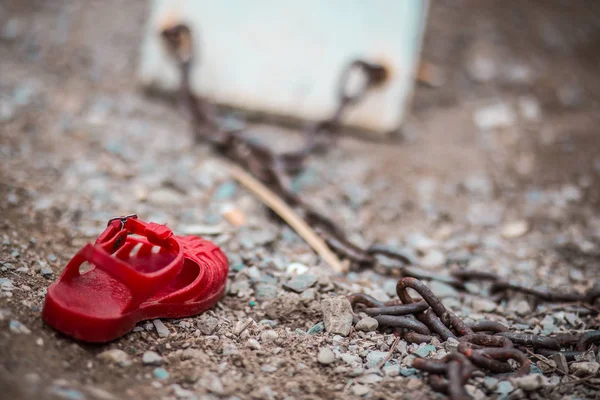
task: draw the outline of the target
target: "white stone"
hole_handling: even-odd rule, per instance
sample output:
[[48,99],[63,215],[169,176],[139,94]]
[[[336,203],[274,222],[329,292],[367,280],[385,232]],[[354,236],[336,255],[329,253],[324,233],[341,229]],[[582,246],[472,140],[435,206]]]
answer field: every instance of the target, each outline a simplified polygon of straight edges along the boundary
[[332,334],[338,334],[344,336],[348,336],[352,326],[352,308],[349,301],[343,296],[339,296],[335,297],[324,298],[321,302],[321,307],[323,315],[323,320],[326,331]]
[[317,357],[317,361],[321,364],[326,365],[333,363],[335,360],[335,355],[331,349],[325,347],[320,349]]
[[112,350],[107,350],[101,353],[96,356],[101,360],[113,363],[118,365],[124,367],[131,365],[132,363],[127,353],[119,349],[110,349]]
[[371,389],[366,386],[358,384],[352,387],[352,393],[356,396],[363,396],[370,392]]
[[600,368],[600,364],[596,362],[591,362],[588,361],[584,362],[576,362],[570,365],[570,369],[573,374],[577,376],[585,376],[596,375]]
[[522,389],[525,391],[533,391],[538,389],[548,384],[548,379],[544,376],[540,374],[532,374],[518,378],[515,378],[511,380],[514,386]]
[[375,318],[367,317],[362,319],[356,324],[356,329],[360,331],[368,332],[375,331],[378,327],[378,322]]
[[515,221],[505,224],[502,228],[501,235],[505,238],[511,239],[520,237],[527,233],[529,229],[529,225],[527,221],[523,220]]
[[161,365],[163,362],[163,358],[157,353],[153,351],[147,351],[142,355],[142,360],[143,364],[148,365]]
[[510,106],[505,103],[498,102],[494,104],[489,105],[476,109],[473,117],[475,125],[482,131],[509,127],[514,125],[516,121],[516,116],[514,110]]

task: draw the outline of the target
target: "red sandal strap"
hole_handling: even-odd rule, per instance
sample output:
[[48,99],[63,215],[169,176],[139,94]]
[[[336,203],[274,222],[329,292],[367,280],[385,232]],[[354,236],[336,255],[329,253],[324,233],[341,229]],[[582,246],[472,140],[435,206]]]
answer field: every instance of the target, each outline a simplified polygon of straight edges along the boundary
[[[131,291],[133,297],[127,309],[137,306],[163,286],[169,283],[181,270],[184,260],[184,253],[183,248],[175,238],[171,229],[164,225],[153,223],[147,223],[138,219],[126,217],[109,221],[107,228],[98,238],[94,245],[89,244],[82,248],[66,267],[62,278],[71,279],[79,276],[79,267],[83,261],[87,261],[119,281]],[[142,273],[132,268],[124,261],[112,256],[126,241],[128,234],[135,234],[146,237],[149,243],[167,249],[177,256],[169,263],[157,271],[150,273]]]

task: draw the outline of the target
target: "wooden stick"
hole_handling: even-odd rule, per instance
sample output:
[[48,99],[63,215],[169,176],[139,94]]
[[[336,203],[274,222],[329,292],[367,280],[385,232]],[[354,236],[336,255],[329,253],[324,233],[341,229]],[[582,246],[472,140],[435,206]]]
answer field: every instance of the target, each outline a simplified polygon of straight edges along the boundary
[[337,273],[344,273],[346,270],[336,255],[330,249],[327,245],[302,218],[299,217],[291,207],[272,191],[251,175],[236,165],[229,165],[229,171],[234,178],[259,198],[264,203],[283,219],[298,235],[303,238],[316,253],[321,256],[330,267]]
[[392,359],[393,355],[393,353],[398,344],[400,340],[400,336],[397,336],[394,340],[386,357],[381,361],[377,367],[379,369],[381,369],[388,361]]

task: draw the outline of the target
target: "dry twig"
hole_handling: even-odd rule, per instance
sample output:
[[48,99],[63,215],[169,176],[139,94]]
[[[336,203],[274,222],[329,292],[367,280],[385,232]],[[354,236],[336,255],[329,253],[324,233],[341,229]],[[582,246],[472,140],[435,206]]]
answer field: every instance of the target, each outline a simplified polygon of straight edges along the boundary
[[230,164],[229,170],[233,177],[255,195],[285,221],[301,237],[310,245],[316,253],[320,255],[331,268],[338,273],[345,273],[346,269],[335,254],[331,251],[327,245],[304,220],[299,217],[290,206],[272,191],[251,175],[236,165]]

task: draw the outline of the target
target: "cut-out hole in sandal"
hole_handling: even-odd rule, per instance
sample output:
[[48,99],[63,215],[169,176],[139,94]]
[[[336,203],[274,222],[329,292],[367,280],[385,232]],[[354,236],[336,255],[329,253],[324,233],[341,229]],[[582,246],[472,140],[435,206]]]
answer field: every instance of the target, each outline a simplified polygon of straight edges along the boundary
[[134,246],[129,255],[131,257],[135,257],[138,253],[140,249],[143,245],[142,243],[139,243]]
[[88,273],[94,269],[95,267],[94,265],[86,261],[79,266],[79,274],[82,275]]

